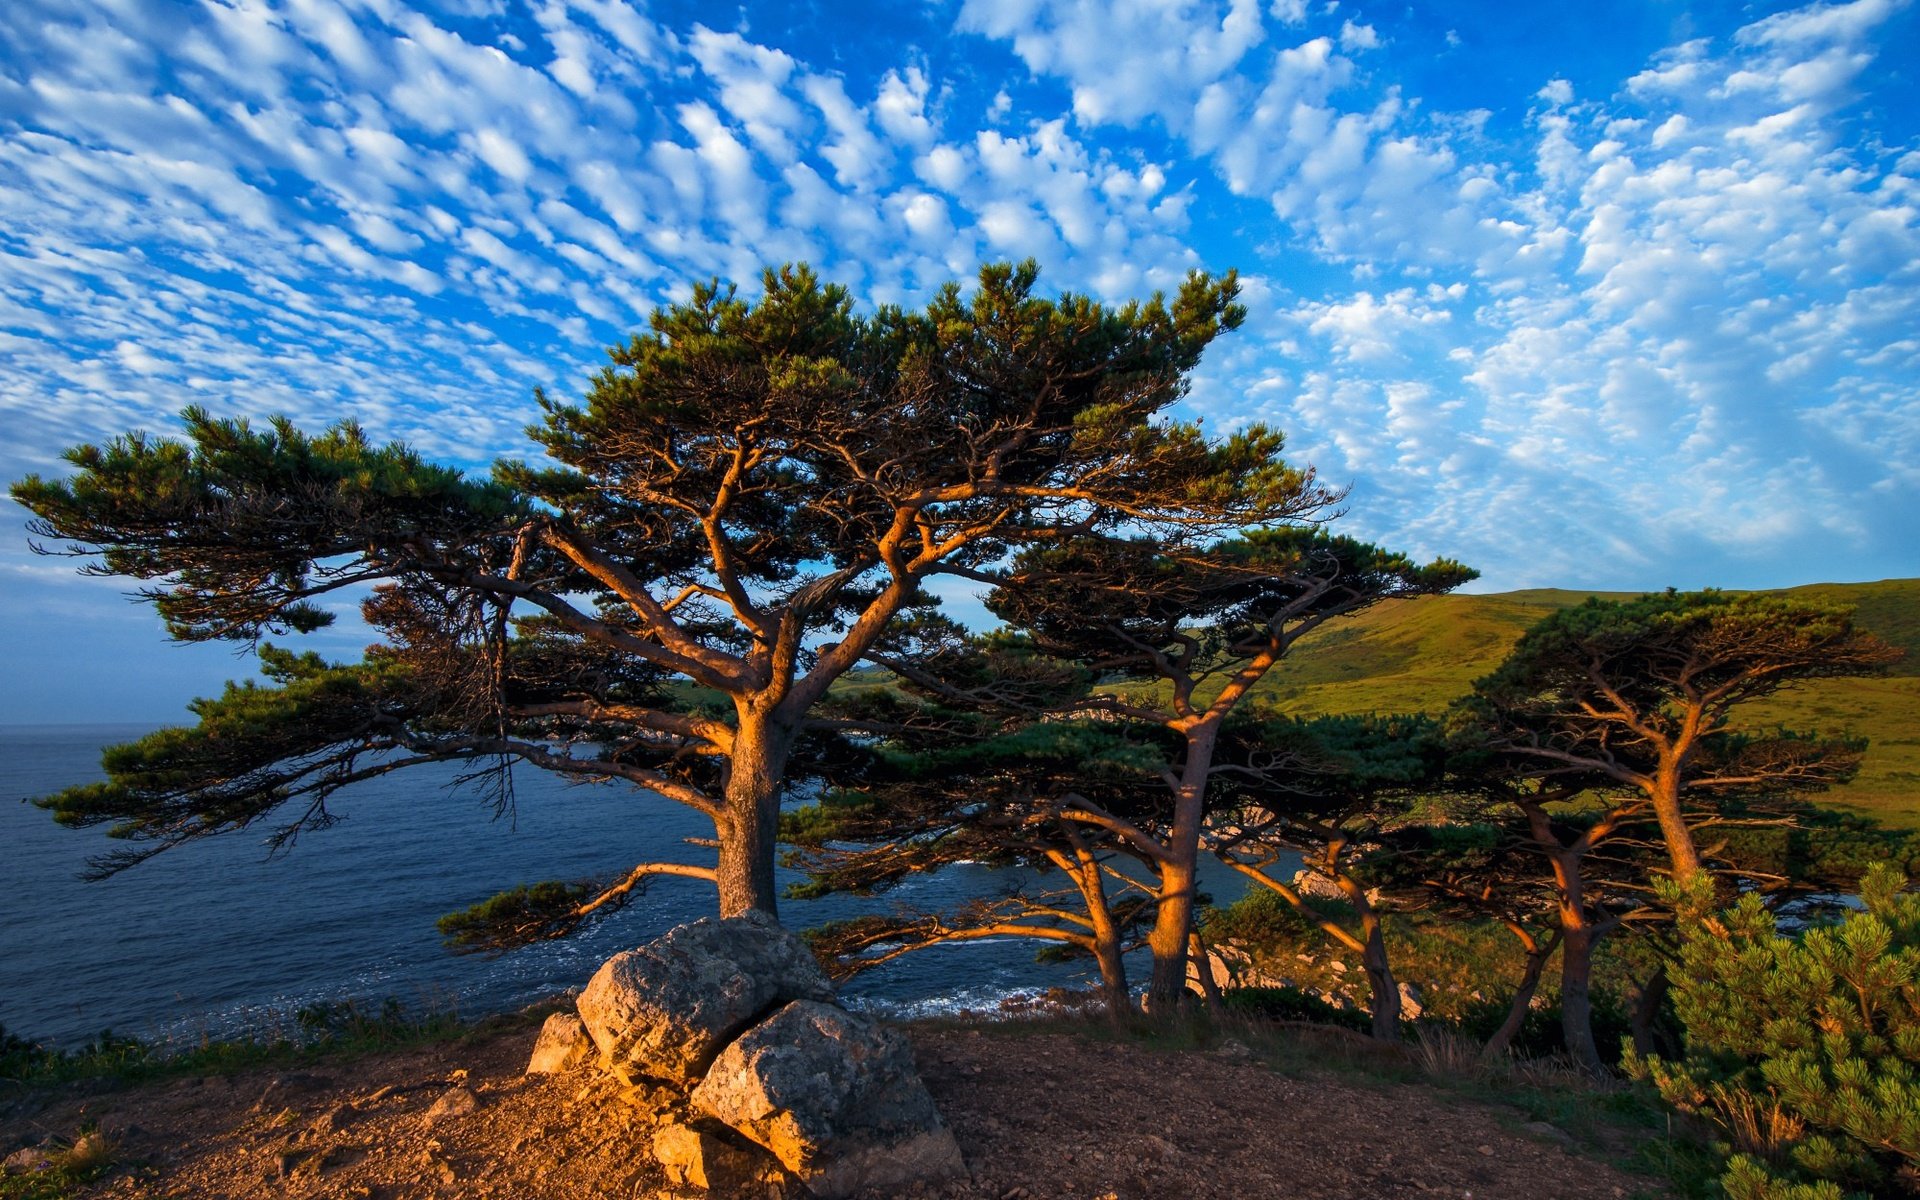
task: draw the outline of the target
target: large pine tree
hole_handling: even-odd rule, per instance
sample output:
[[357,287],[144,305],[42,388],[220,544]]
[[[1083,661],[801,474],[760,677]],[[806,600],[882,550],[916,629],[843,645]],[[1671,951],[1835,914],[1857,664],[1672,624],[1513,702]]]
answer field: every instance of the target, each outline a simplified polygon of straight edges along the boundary
[[1220,441],[1167,416],[1207,344],[1242,320],[1234,279],[1192,275],[1173,297],[1112,308],[1081,296],[1039,297],[1032,263],[984,268],[972,294],[949,284],[921,311],[856,312],[851,295],[799,267],[768,273],[756,302],[714,285],[653,314],[650,330],[617,347],[578,407],[540,397],[545,419],[532,432],[546,463],[501,462],[484,482],[369,440],[348,424],[312,437],[279,420],[263,428],[189,411],[186,443],[134,435],[70,452],[76,475],[15,485],[40,534],[95,558],[88,570],[141,579],[176,638],[249,640],[326,621],[315,600],[343,588],[375,586],[365,614],[386,639],[359,664],[332,666],[307,657],[276,656],[270,686],[240,687],[196,707],[200,722],[108,753],[109,781],[47,799],[60,821],[105,824],[138,847],[102,865],[111,870],[178,842],[280,816],[282,835],[328,822],[327,798],[341,785],[414,762],[481,759],[635,783],[711,817],[718,854],[711,869],[648,862],[598,888],[529,888],[500,899],[485,915],[527,933],[560,932],[662,870],[713,879],[723,914],[775,909],[774,848],[781,791],[815,706],[940,571],[988,572],[1017,546],[1122,527],[1178,541],[1315,515],[1335,498],[1311,474],[1282,462],[1280,435],[1257,426]]

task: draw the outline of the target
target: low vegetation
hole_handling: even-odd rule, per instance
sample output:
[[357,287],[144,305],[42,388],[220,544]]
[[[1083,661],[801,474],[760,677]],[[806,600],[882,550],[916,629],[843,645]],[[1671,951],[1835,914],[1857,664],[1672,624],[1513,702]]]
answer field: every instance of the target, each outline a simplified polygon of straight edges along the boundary
[[[376,1007],[356,1002],[321,1003],[298,1008],[286,1024],[265,1026],[239,1038],[206,1038],[190,1043],[155,1041],[104,1032],[78,1047],[48,1047],[0,1029],[0,1084],[26,1088],[98,1079],[122,1084],[185,1076],[218,1074],[264,1066],[287,1065],[378,1052],[460,1038],[480,1027],[466,1020],[451,1006],[409,1007],[390,997]],[[524,1020],[518,1014],[487,1019],[485,1027]]]

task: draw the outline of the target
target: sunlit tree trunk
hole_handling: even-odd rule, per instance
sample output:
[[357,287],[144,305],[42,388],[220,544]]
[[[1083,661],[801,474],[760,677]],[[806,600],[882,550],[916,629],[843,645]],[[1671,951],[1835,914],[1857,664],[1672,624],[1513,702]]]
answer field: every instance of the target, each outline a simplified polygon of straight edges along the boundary
[[1160,873],[1161,883],[1155,921],[1148,940],[1154,958],[1147,1002],[1150,1011],[1172,1011],[1186,994],[1188,953],[1196,903],[1197,865],[1206,789],[1218,732],[1218,721],[1209,719],[1186,728],[1187,749],[1176,797],[1174,819]]
[[1691,831],[1686,822],[1681,800],[1680,764],[1669,759],[1663,761],[1648,790],[1664,841],[1670,855],[1675,880],[1683,885],[1691,883],[1702,871],[1701,859]]
[[779,820],[779,793],[794,732],[756,714],[744,711],[736,733],[724,794],[724,808],[717,826],[719,847],[716,876],[721,916],[733,917],[755,909],[777,916],[777,892],[774,869]]

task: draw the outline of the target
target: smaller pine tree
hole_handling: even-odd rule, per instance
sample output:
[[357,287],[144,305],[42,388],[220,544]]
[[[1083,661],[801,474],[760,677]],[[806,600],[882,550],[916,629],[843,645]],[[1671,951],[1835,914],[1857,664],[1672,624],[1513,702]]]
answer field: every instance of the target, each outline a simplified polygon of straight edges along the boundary
[[1875,1196],[1920,1195],[1920,921],[1920,895],[1904,891],[1906,880],[1891,868],[1875,865],[1860,884],[1864,909],[1796,937],[1784,935],[1758,897],[1750,894],[1729,910],[1690,922],[1673,976],[1675,1006],[1687,1032],[1687,1056],[1679,1062],[1629,1056],[1629,1069],[1682,1111],[1700,1115],[1721,1128],[1733,1153],[1721,1185],[1730,1200],[1850,1200]]

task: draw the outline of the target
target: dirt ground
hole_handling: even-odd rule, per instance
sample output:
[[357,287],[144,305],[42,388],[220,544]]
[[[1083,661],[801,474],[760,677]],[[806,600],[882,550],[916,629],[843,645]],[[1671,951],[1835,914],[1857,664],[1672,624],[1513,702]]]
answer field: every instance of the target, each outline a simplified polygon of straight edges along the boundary
[[[973,1179],[907,1194],[973,1200],[1376,1200],[1393,1197],[1448,1197],[1460,1200],[1612,1200],[1653,1191],[1653,1184],[1571,1151],[1546,1128],[1532,1134],[1514,1127],[1517,1119],[1419,1086],[1280,1076],[1240,1052],[1164,1052],[1061,1032],[932,1026],[908,1027],[926,1083],[956,1134]],[[0,1154],[97,1122],[115,1144],[116,1170],[82,1193],[87,1196],[254,1200],[264,1198],[579,1200],[673,1196],[649,1158],[650,1120],[595,1069],[542,1078],[521,1073],[537,1031],[529,1026],[424,1049],[287,1072],[186,1079],[121,1090],[58,1089],[0,1098]]]

